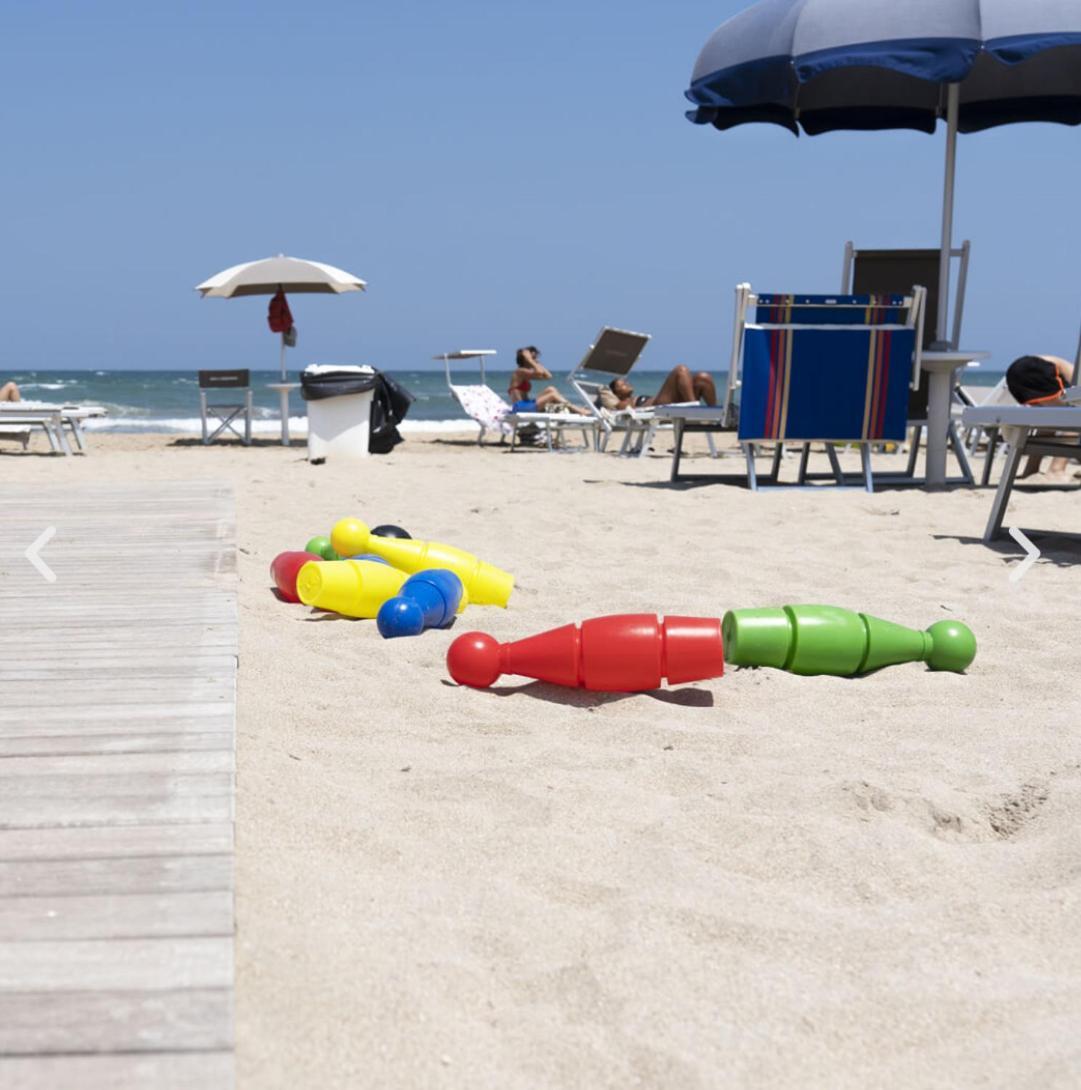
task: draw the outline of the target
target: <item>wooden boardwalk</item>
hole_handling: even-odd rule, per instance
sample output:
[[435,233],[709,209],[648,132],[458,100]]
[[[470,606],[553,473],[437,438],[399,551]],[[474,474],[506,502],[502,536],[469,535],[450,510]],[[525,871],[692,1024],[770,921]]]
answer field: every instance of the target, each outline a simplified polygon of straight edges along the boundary
[[[233,849],[235,682],[238,651],[233,498],[227,485],[187,482],[23,488],[0,484],[0,1087],[24,1090],[224,1088],[233,1086]],[[40,554],[57,578],[50,583],[31,566],[23,551],[50,525],[57,533]]]

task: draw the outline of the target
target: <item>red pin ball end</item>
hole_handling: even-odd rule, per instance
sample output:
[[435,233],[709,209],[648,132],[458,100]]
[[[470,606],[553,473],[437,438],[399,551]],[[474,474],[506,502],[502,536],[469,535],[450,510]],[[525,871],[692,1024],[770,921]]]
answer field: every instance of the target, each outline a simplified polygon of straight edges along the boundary
[[493,637],[481,632],[469,632],[455,639],[448,650],[447,663],[449,672],[456,683],[476,688],[487,688],[494,684],[501,674],[500,645]]

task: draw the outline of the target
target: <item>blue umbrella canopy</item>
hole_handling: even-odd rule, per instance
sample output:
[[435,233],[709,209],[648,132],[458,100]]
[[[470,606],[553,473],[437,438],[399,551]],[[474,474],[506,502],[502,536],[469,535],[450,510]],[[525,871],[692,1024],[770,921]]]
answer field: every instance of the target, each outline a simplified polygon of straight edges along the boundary
[[686,115],[691,121],[724,130],[753,121],[771,123],[811,135],[838,130],[912,129],[933,133],[940,117],[948,122],[942,227],[937,339],[945,342],[957,134],[1026,120],[1081,124],[1081,0],[762,0],[718,27],[700,52],[686,96],[696,107]]
[[693,121],[725,129],[748,122],[771,122],[808,135],[841,129],[858,130],[904,128],[933,132],[938,119],[948,117],[948,85],[957,85],[957,132],[973,132],[1016,121],[1081,122],[1081,0],[763,0],[719,26],[700,53],[686,95],[696,108],[687,115]]

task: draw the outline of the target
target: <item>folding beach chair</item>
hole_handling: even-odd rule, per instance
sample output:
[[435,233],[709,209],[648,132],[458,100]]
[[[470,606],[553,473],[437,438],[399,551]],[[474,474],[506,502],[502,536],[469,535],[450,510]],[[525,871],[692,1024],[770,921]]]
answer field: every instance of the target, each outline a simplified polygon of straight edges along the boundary
[[[501,445],[509,433],[511,440],[510,447],[513,451],[527,434],[542,435],[548,450],[590,450],[596,441],[596,423],[593,419],[571,414],[515,412],[510,404],[486,383],[485,359],[496,354],[495,350],[462,349],[432,357],[443,361],[449,391],[462,410],[478,424],[480,429],[477,440],[479,446],[488,430],[499,431]],[[468,385],[457,384],[453,380],[450,364],[451,360],[476,360],[479,366],[480,382]],[[583,441],[581,447],[567,447],[564,436],[568,429],[581,432]]]
[[758,490],[754,445],[767,442],[775,446],[769,483],[777,486],[784,444],[803,444],[797,484],[821,477],[806,472],[811,443],[823,442],[837,485],[845,483],[834,444],[853,444],[859,446],[865,489],[873,492],[874,484],[870,458],[870,445],[904,438],[909,390],[917,378],[924,289],[917,287],[908,295],[805,295],[755,294],[747,284],[737,287],[737,354],[732,366],[739,395],[739,439],[746,458],[748,484]]
[[[949,300],[940,298],[940,250],[936,248],[916,249],[857,249],[850,240],[845,245],[841,287],[842,294],[907,293],[917,284],[926,289],[921,350],[956,350],[960,343],[971,244],[967,240],[950,252],[951,264],[956,263],[958,273],[950,280],[956,283],[952,308]],[[929,383],[919,380],[910,393],[907,424],[911,430],[908,463],[901,477],[913,478],[920,448],[927,427]],[[958,420],[965,403],[955,389],[954,394],[956,419],[951,419],[948,436],[965,482],[974,483]],[[944,343],[936,340],[940,307],[946,307],[949,333]]]
[[[252,391],[250,385],[250,371],[246,369],[229,370],[198,370],[202,440],[203,444],[209,444],[226,430],[232,431],[245,445],[251,445]],[[229,390],[231,399],[243,396],[241,401],[231,400],[226,403],[208,400],[208,391]],[[213,433],[209,431],[209,417],[215,418],[219,422]],[[240,417],[244,422],[243,434],[237,430],[236,423]]]
[[[589,409],[597,421],[598,449],[605,450],[611,436],[618,431],[624,434],[619,454],[643,457],[648,451],[656,432],[672,425],[656,414],[659,407],[630,408],[621,410],[605,410],[599,403],[602,390],[617,378],[627,378],[650,340],[649,335],[604,326],[568,378],[583,405]],[[710,450],[715,453],[710,436]]]

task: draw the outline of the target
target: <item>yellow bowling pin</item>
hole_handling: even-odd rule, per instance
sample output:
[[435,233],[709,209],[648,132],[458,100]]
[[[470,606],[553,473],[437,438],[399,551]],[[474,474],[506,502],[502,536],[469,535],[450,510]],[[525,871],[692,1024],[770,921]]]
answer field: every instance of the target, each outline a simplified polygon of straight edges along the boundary
[[333,611],[346,616],[358,618],[374,618],[384,602],[398,594],[402,585],[408,577],[405,572],[378,561],[351,560],[310,562],[301,567],[297,580],[297,594],[304,604]]
[[341,555],[368,553],[380,556],[396,568],[409,573],[435,568],[449,569],[460,578],[472,604],[490,604],[506,606],[514,586],[514,578],[511,574],[481,560],[466,551],[444,544],[411,539],[383,538],[371,534],[369,528],[360,520],[348,518],[336,523],[331,534],[332,547]]

